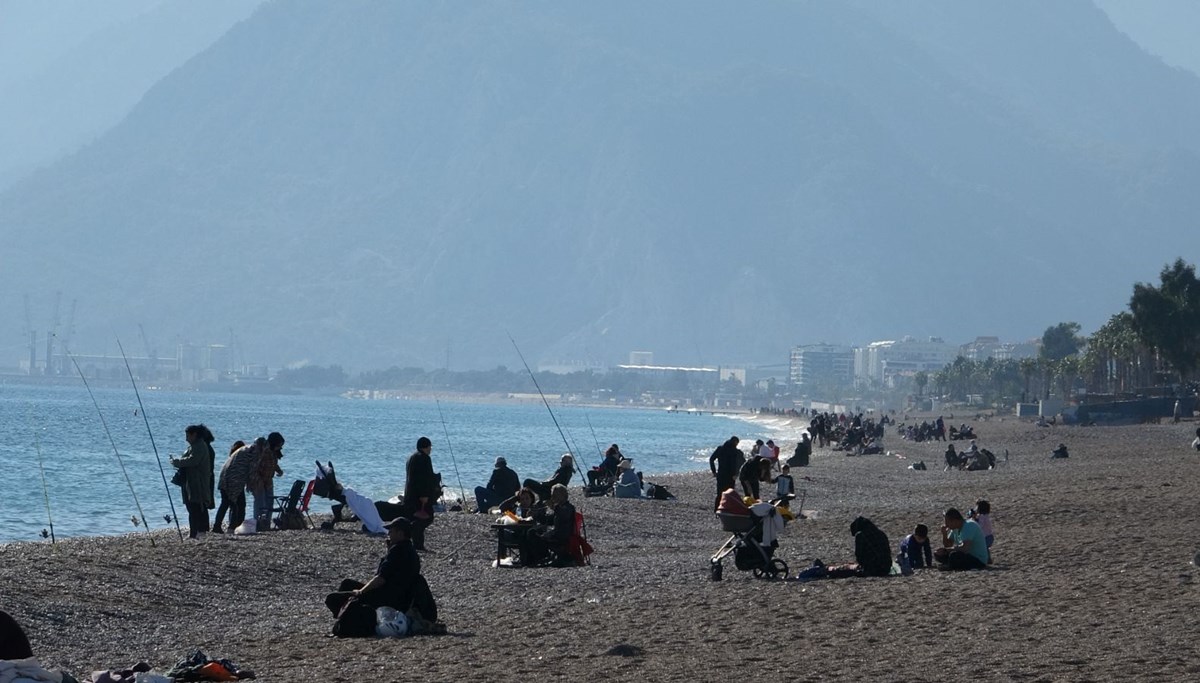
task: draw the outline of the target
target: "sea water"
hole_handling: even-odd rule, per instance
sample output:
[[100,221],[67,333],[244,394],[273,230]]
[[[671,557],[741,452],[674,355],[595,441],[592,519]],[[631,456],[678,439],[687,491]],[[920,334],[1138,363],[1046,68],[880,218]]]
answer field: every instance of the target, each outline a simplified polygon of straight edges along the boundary
[[[473,488],[486,483],[496,456],[504,456],[521,478],[548,479],[567,449],[578,454],[583,471],[600,462],[602,450],[615,442],[645,475],[700,470],[714,448],[734,433],[744,438],[767,437],[768,424],[750,426],[725,416],[641,409],[551,405],[567,445],[543,404],[439,402],[411,400],[361,400],[330,396],[292,396],[142,391],[142,399],[168,483],[174,471],[167,459],[186,450],[185,426],[203,422],[213,431],[218,473],[232,443],[279,431],[287,438],[281,466],[286,474],[275,480],[275,494],[284,496],[294,479],[312,479],[316,460],[334,462],[339,481],[372,498],[385,499],[403,492],[405,462],[420,435],[432,439],[434,469],[441,473],[447,494],[459,497],[459,483],[471,501]],[[0,393],[0,542],[36,540],[49,527],[38,454],[40,448],[55,534],[60,537],[126,533],[141,530],[130,521],[137,513],[130,482],[151,529],[173,528],[170,504],[147,429],[132,389],[93,388],[100,413],[83,387],[4,386]],[[184,525],[187,517],[176,486],[169,486],[176,514]],[[100,420],[102,413],[120,456],[119,461]],[[314,498],[313,511],[328,511],[328,501]],[[580,485],[578,473],[571,484]]]

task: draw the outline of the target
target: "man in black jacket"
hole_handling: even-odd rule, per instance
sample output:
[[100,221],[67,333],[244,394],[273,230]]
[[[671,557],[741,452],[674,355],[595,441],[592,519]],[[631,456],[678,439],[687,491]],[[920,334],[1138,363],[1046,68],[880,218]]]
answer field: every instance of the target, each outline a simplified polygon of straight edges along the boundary
[[522,485],[529,488],[538,495],[539,500],[545,500],[549,497],[551,489],[555,484],[568,485],[574,471],[574,463],[572,454],[566,453],[561,456],[559,466],[551,478],[544,481],[539,481],[532,479],[526,479]]
[[475,493],[478,513],[485,513],[492,507],[515,495],[520,488],[520,481],[518,475],[508,467],[505,457],[497,457],[494,468],[486,487],[475,487]]
[[440,479],[433,469],[430,455],[432,448],[431,440],[423,436],[418,439],[416,451],[409,456],[406,466],[406,480],[402,506],[402,515],[412,520],[412,541],[416,550],[425,552],[425,529],[433,522],[433,505],[441,493]]
[[385,525],[388,530],[388,551],[379,563],[376,573],[366,584],[350,579],[343,580],[338,591],[326,596],[326,604],[337,619],[333,628],[333,634],[342,637],[362,637],[375,635],[375,607],[387,606],[404,613],[414,606],[423,618],[431,622],[437,622],[437,607],[428,585],[421,573],[421,563],[410,538],[411,522],[407,518],[398,517]]
[[714,512],[719,505],[722,492],[733,487],[744,460],[744,456],[738,447],[739,440],[737,436],[733,436],[714,451],[709,459],[710,469],[717,481],[717,492],[714,507]]

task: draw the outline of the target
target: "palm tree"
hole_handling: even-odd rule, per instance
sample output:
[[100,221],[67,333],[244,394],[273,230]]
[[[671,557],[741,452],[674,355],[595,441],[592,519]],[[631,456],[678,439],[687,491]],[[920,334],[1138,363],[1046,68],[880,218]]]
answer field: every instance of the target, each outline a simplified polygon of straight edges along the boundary
[[929,374],[925,371],[918,371],[914,376],[913,381],[917,388],[917,392],[918,398],[922,396],[925,387],[929,381]]

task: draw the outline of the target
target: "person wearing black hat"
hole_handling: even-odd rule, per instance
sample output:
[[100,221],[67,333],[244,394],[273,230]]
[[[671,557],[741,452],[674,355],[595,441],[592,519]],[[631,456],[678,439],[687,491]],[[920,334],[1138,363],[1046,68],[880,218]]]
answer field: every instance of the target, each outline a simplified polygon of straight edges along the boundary
[[431,456],[432,445],[430,439],[423,436],[418,439],[416,449],[409,457],[406,466],[406,479],[402,505],[402,515],[409,518],[412,523],[412,540],[416,550],[425,551],[425,530],[433,521],[433,504],[440,497],[441,489],[440,478],[433,470]]
[[515,495],[521,486],[520,480],[516,472],[508,467],[505,457],[496,457],[494,469],[486,486],[476,487],[474,491],[477,503],[477,513],[485,513],[492,507]]
[[388,552],[380,561],[375,574],[366,584],[350,579],[343,580],[337,591],[328,595],[325,602],[336,618],[333,634],[340,637],[362,637],[375,635],[375,609],[386,605],[402,612],[415,607],[427,621],[437,621],[437,608],[427,582],[421,574],[421,561],[413,546],[411,536],[413,524],[408,518],[398,517],[384,525],[388,532],[387,540]]

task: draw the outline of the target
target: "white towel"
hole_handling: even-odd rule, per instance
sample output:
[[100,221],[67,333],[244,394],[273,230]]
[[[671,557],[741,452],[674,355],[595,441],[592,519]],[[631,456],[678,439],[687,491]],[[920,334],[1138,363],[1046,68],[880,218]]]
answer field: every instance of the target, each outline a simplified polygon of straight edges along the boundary
[[769,546],[773,544],[784,529],[785,523],[782,517],[778,513],[775,507],[769,503],[763,502],[759,502],[750,507],[752,513],[757,517],[763,518],[763,535],[762,542],[764,546]]
[[346,504],[362,523],[368,532],[379,534],[386,533],[383,522],[373,501],[358,493],[348,486],[343,486],[342,492],[346,499]]

